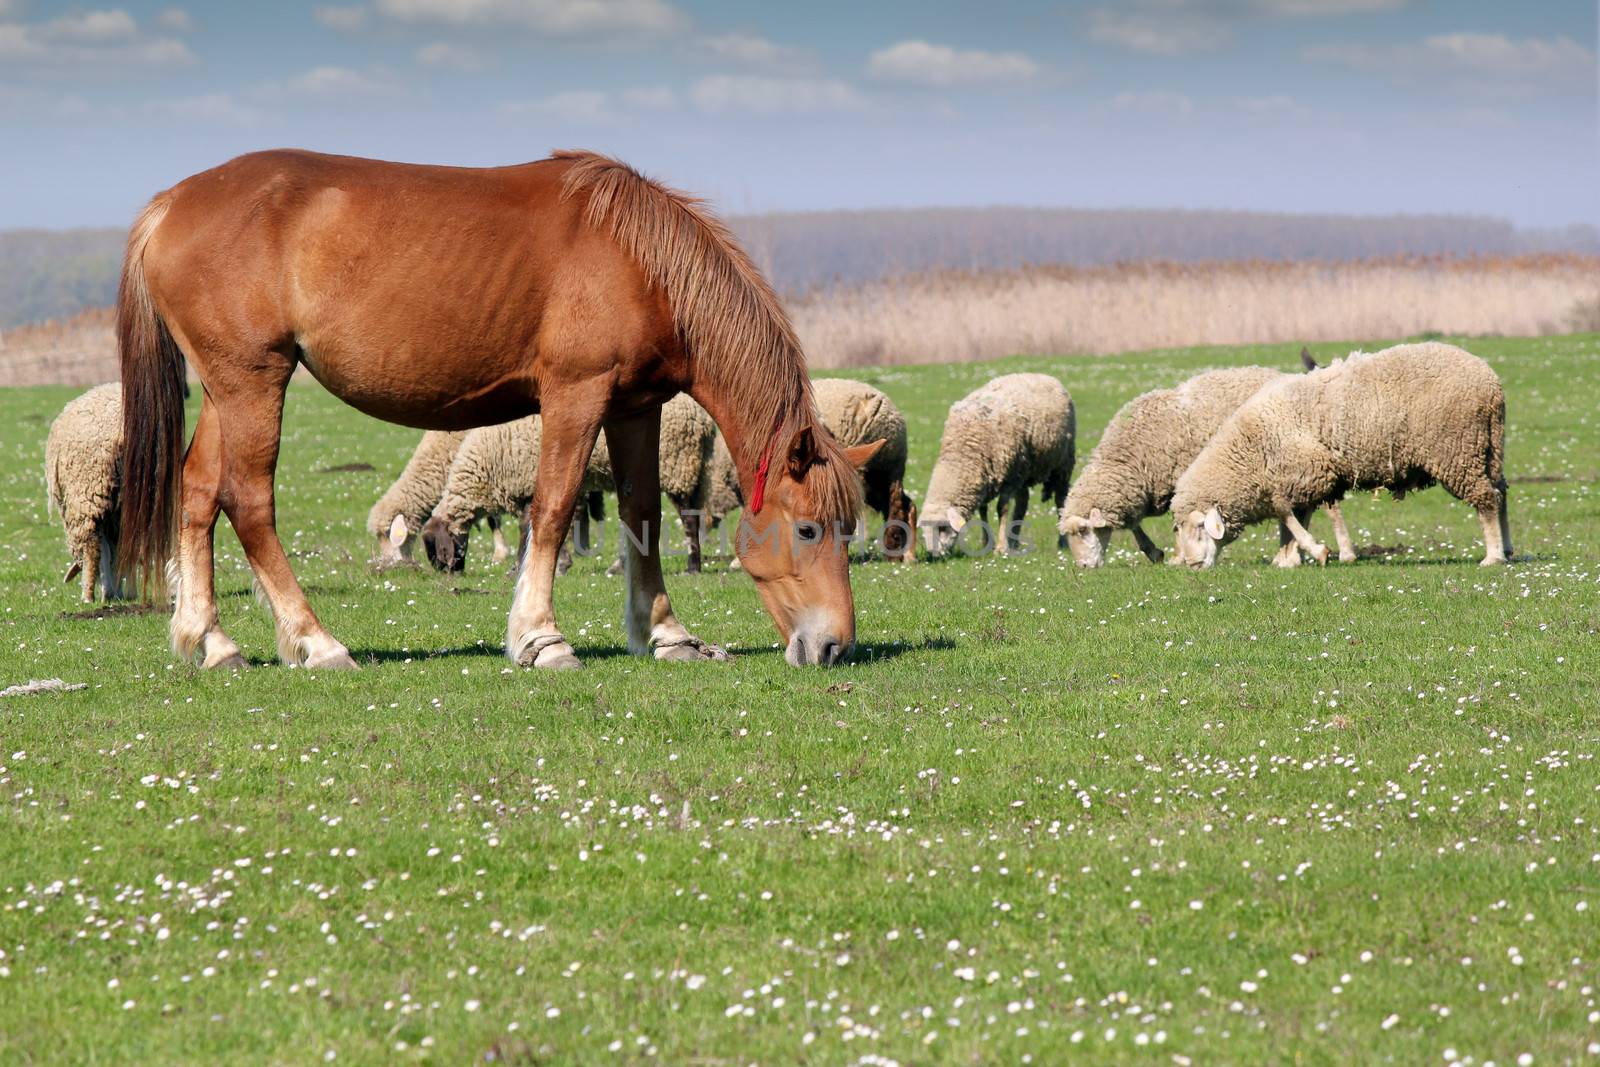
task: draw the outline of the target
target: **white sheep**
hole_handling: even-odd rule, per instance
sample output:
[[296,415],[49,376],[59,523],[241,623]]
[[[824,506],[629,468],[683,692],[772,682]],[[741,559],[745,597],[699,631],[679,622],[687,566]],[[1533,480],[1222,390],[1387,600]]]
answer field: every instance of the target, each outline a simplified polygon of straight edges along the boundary
[[[1175,387],[1146,392],[1125,404],[1112,419],[1069,492],[1058,524],[1078,565],[1091,568],[1101,566],[1114,529],[1127,528],[1146,557],[1158,564],[1165,556],[1140,526],[1142,519],[1167,511],[1177,480],[1230,415],[1260,388],[1284,375],[1278,369],[1252,366],[1204,372]],[[1356,555],[1336,504],[1327,505],[1340,549],[1340,560],[1351,561]],[[1300,563],[1300,550],[1288,538],[1274,563],[1294,567]]]
[[[427,431],[423,436],[398,478],[373,506],[367,519],[367,531],[376,541],[375,565],[384,566],[412,562],[414,541],[443,494],[451,462],[468,431]],[[495,512],[484,516],[494,538],[494,560],[504,560],[510,553],[500,527],[500,516]]]
[[[936,557],[948,551],[975,512],[987,521],[987,504],[993,499],[1003,535],[996,537],[996,550],[1005,553],[1017,548],[1016,531],[1026,513],[1030,486],[1042,484],[1042,496],[1059,509],[1066,495],[1075,460],[1075,412],[1070,394],[1058,380],[1045,374],[1021,373],[997,377],[951,406],[944,428],[939,454],[925,499],[921,525],[927,550]],[[1007,507],[1014,502],[1015,509],[1008,524]]]
[[[884,544],[888,559],[914,559],[913,533],[917,525],[917,508],[903,487],[907,450],[906,420],[891,398],[875,387],[861,381],[842,378],[812,379],[813,394],[820,419],[842,446],[851,447],[882,440],[886,442],[862,469],[865,502],[885,519]],[[742,492],[732,457],[720,433],[714,440],[711,485],[707,509],[713,528],[742,503]]]
[[53,509],[61,518],[71,561],[63,580],[70,581],[81,573],[82,601],[94,602],[97,590],[107,600],[125,595],[117,570],[117,554],[122,442],[121,383],[112,382],[96,386],[68,403],[52,424],[47,437],[45,463],[48,513]]
[[1211,567],[1220,549],[1253,522],[1277,516],[1299,548],[1325,564],[1329,551],[1304,529],[1311,509],[1352,489],[1387,488],[1398,493],[1436,483],[1477,509],[1485,544],[1484,566],[1506,562],[1512,554],[1504,474],[1504,391],[1498,378],[1484,361],[1454,346],[1432,342],[1397,346],[1373,354],[1358,353],[1304,376],[1288,376],[1261,389],[1232,415],[1178,481],[1172,503],[1180,560],[1194,567]]
[[[474,518],[499,511],[522,515],[536,486],[541,433],[538,415],[513,422],[469,431],[452,462],[441,497],[423,531],[424,541],[446,569],[459,570],[464,562],[467,528]],[[709,496],[715,423],[688,395],[680,395],[663,405],[660,436],[660,486],[678,510],[688,541],[688,571],[699,572],[701,562],[699,520]],[[613,489],[613,478],[604,434],[597,439],[581,489],[587,500],[576,516],[578,542],[585,550],[590,544],[588,520],[604,518],[602,493]],[[558,567],[563,574],[571,562],[568,555]]]

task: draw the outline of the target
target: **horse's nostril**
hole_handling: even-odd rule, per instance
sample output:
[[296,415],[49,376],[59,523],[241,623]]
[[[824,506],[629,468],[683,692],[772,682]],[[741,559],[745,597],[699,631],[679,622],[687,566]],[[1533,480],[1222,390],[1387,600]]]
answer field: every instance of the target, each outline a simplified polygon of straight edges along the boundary
[[843,654],[845,647],[842,643],[831,638],[826,638],[820,644],[818,650],[818,663],[829,666],[836,664]]

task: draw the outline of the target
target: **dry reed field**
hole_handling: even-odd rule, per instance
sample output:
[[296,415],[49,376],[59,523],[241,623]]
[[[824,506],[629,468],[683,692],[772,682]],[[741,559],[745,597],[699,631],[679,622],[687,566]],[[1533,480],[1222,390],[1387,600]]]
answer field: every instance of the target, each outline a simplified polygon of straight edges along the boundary
[[[929,272],[812,292],[787,301],[813,368],[983,360],[1017,354],[1095,354],[1214,344],[1256,344],[1413,336],[1428,331],[1470,336],[1543,336],[1600,327],[1600,256],[1547,254],[1510,257],[1409,257],[1324,263],[1256,261],[1182,264],[1159,262],[1085,268],[1050,266],[1011,271]],[[88,385],[118,377],[111,309],[93,309],[67,319],[0,331],[0,386],[51,384]]]
[[1465,335],[1539,336],[1589,328],[1600,286],[1600,256],[1542,255],[1513,257],[1401,258],[1336,262],[1278,262],[1144,263],[1095,268],[1039,267],[1003,272],[936,272],[818,292],[789,304],[812,366],[824,368],[980,360],[1013,354],[1086,354],[1210,344],[1252,344],[1409,336],[1434,331]]

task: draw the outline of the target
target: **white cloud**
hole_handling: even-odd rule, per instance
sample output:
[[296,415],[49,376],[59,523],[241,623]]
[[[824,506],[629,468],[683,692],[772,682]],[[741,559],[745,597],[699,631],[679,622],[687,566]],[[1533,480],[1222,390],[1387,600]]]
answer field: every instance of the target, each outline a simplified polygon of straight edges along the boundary
[[489,65],[488,59],[474,49],[465,46],[444,42],[435,42],[416,49],[415,55],[416,61],[423,66],[466,72],[480,71]]
[[175,7],[170,7],[159,12],[156,18],[157,24],[163,28],[174,32],[183,33],[191,32],[195,27],[194,20],[186,9]]
[[1594,51],[1567,37],[1513,39],[1502,34],[1455,33],[1430,36],[1420,41],[1400,44],[1338,44],[1310,47],[1302,53],[1309,60],[1330,62],[1383,75],[1398,82],[1443,83],[1452,90],[1463,89],[1491,95],[1524,95],[1536,91],[1593,86],[1597,62]]
[[400,95],[400,88],[388,77],[336,66],[320,66],[309,70],[289,80],[285,87],[289,93],[300,96],[324,98],[383,97]]
[[1185,95],[1163,91],[1137,91],[1117,94],[1110,101],[1111,107],[1117,110],[1155,116],[1187,116],[1195,111],[1194,102]]
[[627,89],[617,92],[601,90],[567,90],[534,100],[510,102],[502,106],[502,112],[511,116],[536,116],[576,124],[604,125],[620,122],[631,112],[671,110],[677,106],[677,94],[668,86]]
[[1147,10],[1099,8],[1089,12],[1089,35],[1094,40],[1145,54],[1171,56],[1216,49],[1230,42],[1233,35],[1228,27],[1206,15],[1173,7]]
[[132,16],[120,9],[78,11],[43,22],[0,22],[0,60],[20,66],[65,68],[94,71],[120,66],[168,67],[191,64],[195,58],[186,45],[175,38],[152,35],[142,30]]
[[729,33],[705,37],[700,40],[701,47],[717,58],[768,71],[796,71],[809,68],[814,65],[811,55],[803,50],[780,45],[760,35],[743,31],[735,31]]
[[355,32],[365,27],[370,19],[370,10],[361,6],[321,6],[313,9],[313,19],[323,26],[342,32]]
[[517,26],[553,35],[574,36],[617,34],[662,34],[680,30],[688,24],[686,16],[664,0],[374,0],[375,12],[401,22],[469,26]]
[[988,83],[1021,83],[1035,80],[1042,74],[1042,67],[1030,57],[1018,52],[996,52],[959,49],[918,39],[900,42],[870,54],[867,68],[870,75],[881,80],[940,87]]
[[1298,104],[1288,95],[1275,94],[1258,97],[1245,97],[1235,98],[1233,102],[1236,108],[1247,113],[1258,115],[1283,114],[1298,110]]
[[790,114],[795,115],[858,110],[864,107],[866,101],[850,84],[830,79],[721,75],[711,75],[697,80],[689,91],[690,99],[699,110],[712,114],[743,112],[768,115]]

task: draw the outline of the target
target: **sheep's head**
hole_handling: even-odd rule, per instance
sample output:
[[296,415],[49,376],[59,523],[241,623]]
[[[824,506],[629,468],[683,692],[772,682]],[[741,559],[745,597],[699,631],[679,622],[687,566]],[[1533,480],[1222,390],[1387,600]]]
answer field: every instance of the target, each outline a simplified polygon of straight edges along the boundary
[[397,514],[387,530],[377,536],[376,550],[371,562],[373,566],[379,569],[413,563],[412,550],[415,535],[410,529],[404,515]]
[[1201,569],[1213,566],[1222,547],[1236,536],[1238,531],[1228,529],[1217,507],[1213,505],[1206,511],[1192,510],[1175,520],[1176,548],[1179,561],[1193,568]]
[[422,529],[422,539],[429,562],[438,570],[453,573],[463,571],[469,536],[465,528],[458,532],[452,529],[443,518],[434,515]]
[[1096,568],[1103,565],[1112,532],[1112,523],[1098,507],[1093,507],[1087,516],[1063,515],[1060,525],[1060,532],[1066,536],[1072,557],[1081,568]]
[[970,518],[962,509],[952,506],[947,508],[943,515],[923,516],[918,523],[923,535],[924,545],[931,556],[938,557],[945,555],[954,545],[962,530]]

